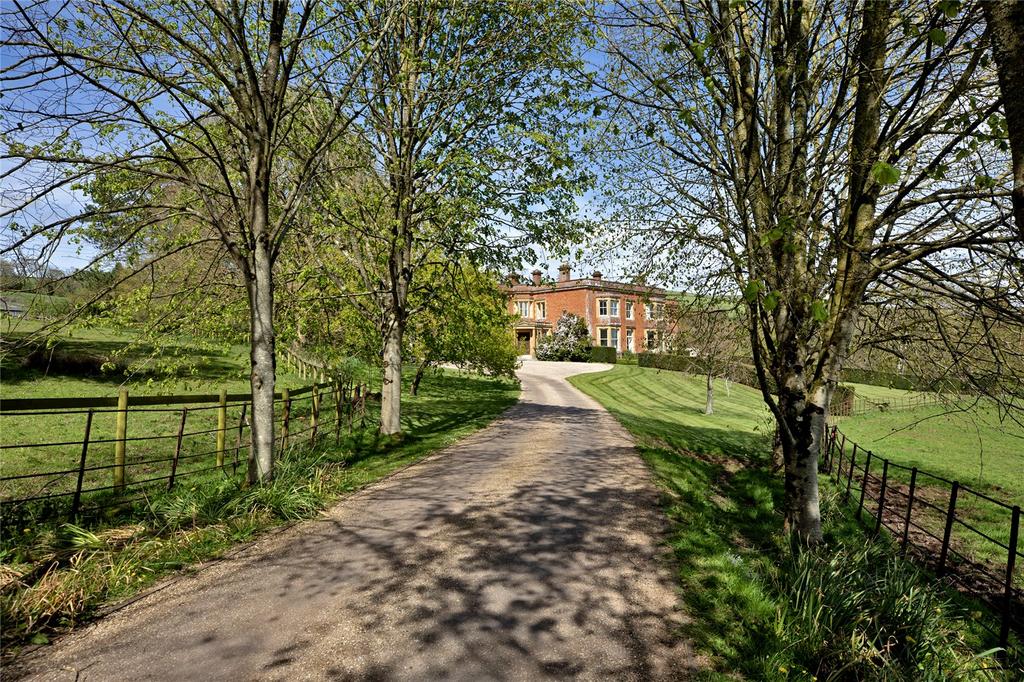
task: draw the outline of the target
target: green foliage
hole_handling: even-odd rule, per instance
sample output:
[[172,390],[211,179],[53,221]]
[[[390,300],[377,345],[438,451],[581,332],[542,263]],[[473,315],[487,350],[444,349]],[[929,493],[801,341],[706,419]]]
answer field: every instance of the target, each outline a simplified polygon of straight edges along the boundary
[[563,313],[556,323],[551,334],[540,341],[537,345],[536,356],[538,360],[585,362],[591,359],[591,340],[586,323],[580,316],[570,313]]
[[616,348],[600,346],[593,346],[590,350],[590,362],[615,364],[617,361],[617,353]]

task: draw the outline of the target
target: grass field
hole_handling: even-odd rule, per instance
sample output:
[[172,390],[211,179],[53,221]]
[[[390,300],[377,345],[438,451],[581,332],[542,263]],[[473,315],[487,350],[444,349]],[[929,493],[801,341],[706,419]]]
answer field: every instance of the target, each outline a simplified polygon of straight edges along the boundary
[[[671,524],[669,543],[675,558],[681,598],[691,619],[683,631],[710,660],[709,679],[825,679],[834,673],[841,679],[883,679],[879,666],[887,666],[885,679],[920,679],[927,673],[936,679],[987,679],[967,652],[985,649],[983,636],[962,608],[930,595],[911,609],[909,596],[929,595],[926,578],[904,562],[893,561],[885,543],[867,543],[862,529],[826,485],[823,508],[827,546],[833,551],[794,566],[781,542],[781,483],[768,464],[769,437],[765,410],[756,391],[734,384],[730,395],[717,383],[715,415],[703,415],[703,378],[646,368],[617,366],[609,372],[579,375],[569,381],[602,403],[636,437],[639,450],[657,477]],[[880,648],[899,628],[884,615],[891,598],[904,599],[896,621],[917,610],[934,618],[930,627],[937,649],[930,651],[919,634],[919,645],[897,649],[891,662]],[[958,662],[934,671],[940,650]],[[891,588],[898,593],[894,598],[882,593]],[[881,644],[868,644],[874,636]]]

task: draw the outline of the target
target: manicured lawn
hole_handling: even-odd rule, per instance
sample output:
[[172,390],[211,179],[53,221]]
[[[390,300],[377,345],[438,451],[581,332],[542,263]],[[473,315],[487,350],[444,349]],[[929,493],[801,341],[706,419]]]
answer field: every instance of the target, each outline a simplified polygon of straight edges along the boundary
[[[887,636],[884,629],[871,635],[870,614],[882,609],[883,596],[870,596],[872,591],[892,580],[909,581],[917,598],[929,580],[904,562],[890,562],[885,540],[865,556],[866,535],[828,485],[824,486],[823,513],[827,552],[804,563],[792,560],[782,540],[781,479],[770,472],[768,423],[759,393],[735,384],[727,396],[722,385],[716,382],[716,414],[703,416],[704,394],[703,378],[647,368],[617,366],[608,372],[574,376],[569,381],[602,403],[635,436],[640,451],[664,492],[663,504],[671,525],[668,541],[675,559],[681,599],[690,620],[682,629],[711,663],[703,676],[709,679],[823,679],[827,671],[846,670],[851,679],[873,679],[870,647],[862,637],[876,637],[883,646]],[[934,602],[930,596],[914,607],[906,601],[906,614],[917,609],[936,618],[937,639],[951,648],[942,655],[974,669],[967,652],[985,649],[985,640],[960,607]],[[903,649],[909,660],[894,661],[890,679],[917,679],[918,666],[935,664],[924,649]],[[829,599],[815,601],[816,590],[800,590],[801,581],[821,581]],[[853,595],[867,595],[858,608],[843,600]]]

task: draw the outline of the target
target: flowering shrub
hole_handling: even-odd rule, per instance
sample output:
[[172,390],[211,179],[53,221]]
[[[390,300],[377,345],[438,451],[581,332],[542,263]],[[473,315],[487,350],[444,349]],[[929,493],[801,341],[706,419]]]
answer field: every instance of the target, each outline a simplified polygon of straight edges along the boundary
[[585,322],[580,316],[569,313],[563,313],[554,326],[553,332],[538,343],[535,356],[540,360],[557,361],[572,361],[585,362],[590,359],[591,338]]

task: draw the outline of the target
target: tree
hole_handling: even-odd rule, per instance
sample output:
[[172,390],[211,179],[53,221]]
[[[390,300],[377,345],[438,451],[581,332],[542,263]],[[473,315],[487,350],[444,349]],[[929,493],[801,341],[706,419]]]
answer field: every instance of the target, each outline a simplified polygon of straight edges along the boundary
[[[95,262],[111,257],[150,227],[183,219],[197,226],[196,237],[149,256],[142,269],[167,256],[213,240],[220,244],[246,294],[249,312],[252,415],[251,482],[272,476],[275,444],[273,409],[275,384],[274,271],[284,240],[306,211],[313,178],[325,171],[324,153],[342,135],[355,115],[347,108],[356,77],[377,40],[390,29],[387,5],[364,9],[350,3],[206,0],[170,4],[153,0],[74,0],[63,3],[12,3],[3,15],[11,55],[2,69],[5,83],[3,140],[14,168],[4,192],[5,215],[20,233],[2,248],[5,253],[39,240],[58,244],[85,221],[98,230],[111,228],[108,243]],[[104,186],[122,199],[52,212],[53,201],[81,185]]]
[[[324,189],[329,216],[318,244],[331,244],[358,276],[360,297],[351,299],[380,330],[382,367],[381,433],[398,434],[401,430],[401,374],[406,332],[423,302],[429,300],[431,281],[417,282],[421,269],[446,266],[468,256],[477,265],[516,261],[526,243],[552,240],[570,230],[575,192],[590,175],[575,163],[568,143],[578,122],[572,90],[562,76],[577,65],[576,42],[581,30],[579,15],[570,5],[552,0],[528,3],[481,0],[453,4],[415,0],[401,4],[393,31],[387,31],[360,79],[362,113],[355,128],[357,154],[366,162],[360,172],[338,177]],[[363,198],[357,203],[335,199],[354,193]]]
[[1010,193],[1000,168],[1005,140],[995,94],[995,74],[985,66],[979,17],[951,3],[902,2],[684,3],[672,8],[623,2],[597,21],[610,59],[599,83],[617,101],[607,115],[607,130],[618,133],[606,146],[616,217],[629,239],[659,249],[672,243],[668,265],[676,275],[713,295],[743,295],[751,352],[763,397],[778,424],[785,462],[786,525],[811,544],[821,540],[816,468],[831,394],[840,379],[864,301],[884,294],[883,282],[920,280],[970,304],[1015,314],[1003,305],[1015,295],[1003,289],[995,299],[978,297],[979,289],[958,285],[961,273],[998,273],[1005,263],[1020,260],[999,209]]
[[1013,179],[1012,208],[1019,237],[1024,243],[1024,100],[1020,95],[1024,86],[1024,4],[1013,0],[988,0],[980,3],[992,41],[992,51],[997,65],[1001,95],[1010,147]]
[[668,343],[669,353],[690,357],[694,368],[704,376],[706,381],[706,397],[704,414],[711,415],[714,411],[714,378],[725,375],[727,381],[745,351],[743,328],[740,318],[742,311],[722,301],[697,297],[670,308],[673,332]]
[[580,316],[564,311],[554,326],[551,334],[540,341],[537,346],[536,353],[537,360],[554,361],[568,361],[581,362],[589,360],[592,341],[585,321]]
[[518,362],[515,341],[509,331],[516,316],[508,314],[506,293],[501,291],[495,278],[466,263],[452,273],[448,268],[422,272],[421,278],[430,279],[432,275],[445,278],[429,288],[430,295],[421,312],[411,319],[408,337],[409,356],[416,359],[417,369],[410,387],[410,393],[415,396],[425,372],[430,366],[445,363],[495,376],[514,377]]

